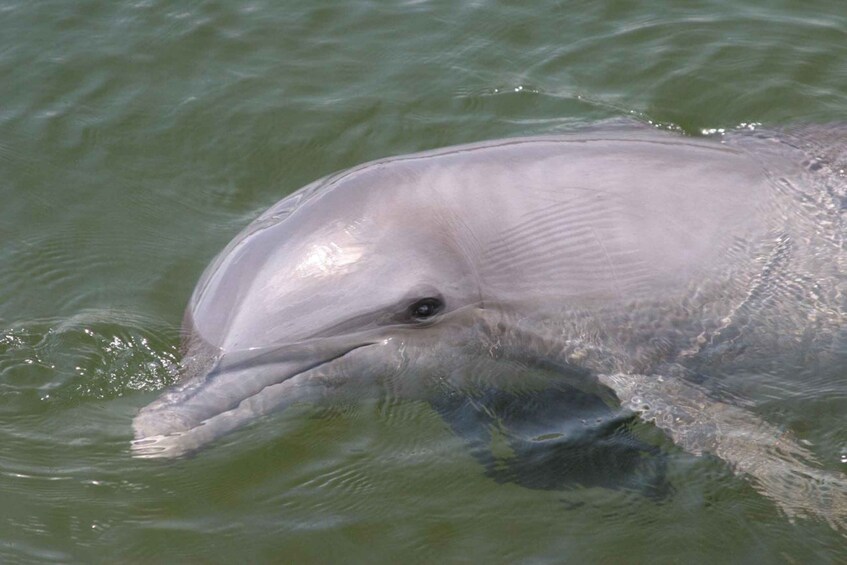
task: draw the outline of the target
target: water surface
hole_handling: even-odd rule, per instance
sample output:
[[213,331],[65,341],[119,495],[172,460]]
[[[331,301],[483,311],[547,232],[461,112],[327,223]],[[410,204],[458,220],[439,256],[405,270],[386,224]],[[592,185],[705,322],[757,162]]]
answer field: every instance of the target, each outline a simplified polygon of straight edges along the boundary
[[[627,116],[695,136],[723,129],[843,120],[847,112],[847,13],[840,2],[708,1],[704,2],[544,1],[524,5],[492,1],[327,2],[197,1],[77,2],[0,0],[0,486],[0,562],[458,561],[495,562],[830,562],[847,560],[846,538],[818,521],[791,521],[718,460],[684,454],[650,426],[624,421],[611,452],[574,445],[570,455],[523,454],[540,464],[503,469],[454,432],[443,414],[464,416],[463,407],[372,400],[321,411],[304,408],[268,418],[190,459],[161,463],[130,458],[131,417],[174,378],[183,308],[205,264],[254,216],[286,194],[321,176],[375,158],[476,140],[557,132],[600,120]],[[825,469],[847,468],[847,377],[836,367],[821,379],[810,375],[759,394],[760,412],[813,445]],[[593,407],[591,399],[576,399],[571,408]]]

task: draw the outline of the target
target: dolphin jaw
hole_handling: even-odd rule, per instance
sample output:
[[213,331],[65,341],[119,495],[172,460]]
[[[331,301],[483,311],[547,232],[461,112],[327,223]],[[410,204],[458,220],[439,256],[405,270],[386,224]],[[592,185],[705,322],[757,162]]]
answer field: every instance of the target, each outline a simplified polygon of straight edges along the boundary
[[[158,399],[141,409],[133,420],[134,439],[131,443],[132,456],[139,458],[171,458],[186,454],[221,435],[277,408],[301,400],[308,400],[309,395],[297,390],[308,388],[309,379],[321,368],[338,360],[356,350],[385,343],[385,339],[373,339],[349,344],[319,360],[297,359],[305,352],[299,349],[293,362],[283,359],[264,348],[252,351],[246,350],[235,356],[234,362],[224,361],[226,354],[220,355],[211,361],[211,369],[200,375],[192,377],[166,392]],[[247,382],[236,397],[227,398],[226,393],[237,388]],[[272,402],[261,398],[270,389],[275,389]],[[290,402],[278,392],[301,393],[293,394]],[[264,375],[256,377],[255,373],[264,371]],[[250,366],[250,358],[258,362]]]

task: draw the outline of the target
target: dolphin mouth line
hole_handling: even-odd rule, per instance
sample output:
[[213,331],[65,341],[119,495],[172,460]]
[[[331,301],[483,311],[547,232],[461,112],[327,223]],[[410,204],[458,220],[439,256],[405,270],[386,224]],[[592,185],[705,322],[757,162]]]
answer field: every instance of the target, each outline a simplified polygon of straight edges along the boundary
[[[151,409],[143,409],[135,418],[136,439],[131,442],[131,453],[133,457],[147,459],[171,459],[192,453],[207,444],[232,431],[250,423],[259,417],[281,408],[298,403],[313,401],[319,397],[315,395],[316,390],[299,382],[311,371],[342,358],[353,351],[378,344],[378,341],[368,341],[345,349],[338,354],[301,368],[282,379],[267,383],[250,394],[240,396],[239,400],[203,417],[186,422],[186,416],[179,413],[179,402],[173,401],[169,404]],[[169,429],[161,429],[161,422],[172,424]],[[197,397],[194,391],[192,398]]]
[[[249,357],[224,366],[219,365],[204,376],[195,378],[163,395],[158,402],[141,409],[133,421],[135,439],[132,443],[132,455],[140,457],[171,457],[193,450],[223,434],[282,406],[315,398],[314,390],[295,382],[301,377],[325,365],[335,362],[356,350],[379,344],[378,340],[369,339],[339,349],[317,361],[305,362],[296,355],[290,360],[272,351]],[[280,371],[273,371],[274,364],[280,366]],[[286,368],[286,362],[294,365]],[[223,427],[227,431],[215,431]]]
[[[337,354],[311,364],[312,365],[304,365],[303,368],[277,381],[269,383],[254,393],[243,398],[239,401],[233,404],[230,410],[241,404],[241,403],[261,394],[268,387],[284,383],[323,366],[334,362],[346,356],[354,351],[377,344],[379,342],[368,342],[359,344]],[[234,370],[247,370],[258,367],[267,366],[271,366],[275,362],[269,362],[265,364],[250,366],[243,368],[239,367],[246,362],[237,364]]]
[[[241,360],[224,367],[219,370],[216,364],[205,376],[203,382],[188,392],[182,401],[189,401],[206,390],[208,386],[213,386],[228,375],[242,371],[259,370],[264,367],[269,367],[285,362],[285,359],[278,359],[268,353]],[[355,345],[340,352],[309,364],[307,363],[283,378],[265,383],[262,387],[238,401],[231,404],[229,409],[236,406],[244,400],[261,393],[267,387],[287,381],[299,375],[335,361],[358,349],[377,344],[379,342],[374,341]],[[257,363],[250,360],[259,359],[268,355],[270,358]]]

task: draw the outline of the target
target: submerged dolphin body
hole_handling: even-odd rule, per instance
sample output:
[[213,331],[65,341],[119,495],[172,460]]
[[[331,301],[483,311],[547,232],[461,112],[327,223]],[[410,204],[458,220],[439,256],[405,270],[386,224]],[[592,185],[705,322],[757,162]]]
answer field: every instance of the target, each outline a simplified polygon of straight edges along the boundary
[[734,400],[708,393],[702,379],[763,363],[771,367],[802,342],[803,358],[835,356],[842,327],[845,252],[842,210],[847,188],[838,163],[845,145],[844,130],[821,128],[821,143],[811,142],[813,134],[775,135],[747,132],[717,140],[684,137],[644,127],[609,126],[553,137],[506,139],[375,161],[317,181],[279,202],[247,227],[208,267],[193,295],[186,316],[187,339],[182,382],[140,412],[134,421],[136,456],[170,457],[189,452],[264,414],[289,405],[387,389],[398,397],[429,398],[478,386],[528,388],[545,385],[515,378],[538,366],[576,388],[616,400],[667,432],[683,449],[720,456],[791,515],[818,515],[843,528],[847,519],[846,477],[816,468],[811,452]]

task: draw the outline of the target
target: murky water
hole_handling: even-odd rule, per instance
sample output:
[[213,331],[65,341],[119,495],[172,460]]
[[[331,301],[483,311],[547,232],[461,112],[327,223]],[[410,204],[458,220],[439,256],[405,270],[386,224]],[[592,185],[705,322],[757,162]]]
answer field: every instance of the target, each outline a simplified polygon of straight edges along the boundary
[[[429,561],[516,562],[834,562],[847,560],[847,538],[819,521],[791,521],[719,460],[684,454],[650,425],[621,421],[607,443],[584,438],[559,450],[538,452],[528,445],[485,437],[518,458],[511,467],[478,446],[481,440],[455,434],[449,423],[481,417],[463,406],[370,400],[318,411],[303,407],[267,419],[188,459],[164,463],[130,458],[131,417],[174,378],[182,310],[203,267],[252,217],[291,191],[325,174],[377,157],[482,139],[553,132],[624,115],[694,134],[747,124],[831,122],[847,117],[847,13],[839,1],[823,2],[602,2],[298,2],[0,2],[0,562],[216,562]],[[810,443],[825,469],[847,471],[847,370],[832,369],[754,391],[762,414]],[[605,414],[593,399],[560,391],[508,411],[518,432],[537,433],[558,397],[576,413]]]

